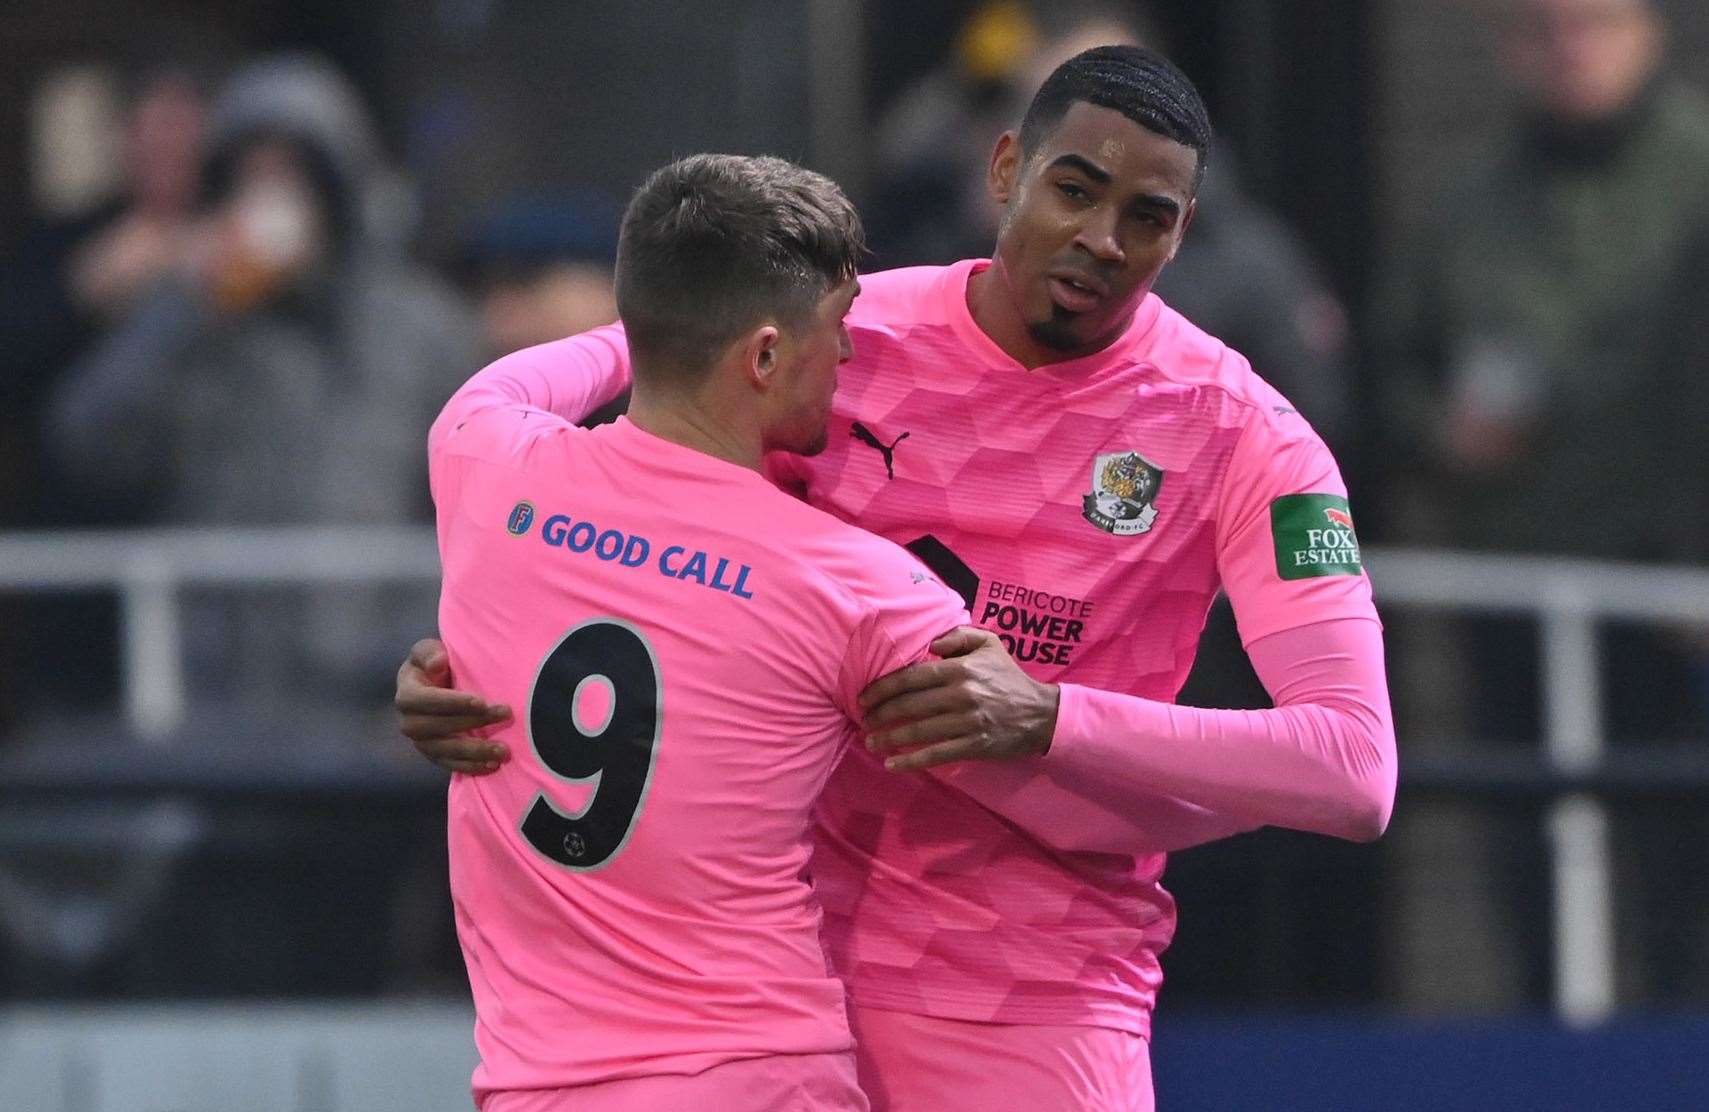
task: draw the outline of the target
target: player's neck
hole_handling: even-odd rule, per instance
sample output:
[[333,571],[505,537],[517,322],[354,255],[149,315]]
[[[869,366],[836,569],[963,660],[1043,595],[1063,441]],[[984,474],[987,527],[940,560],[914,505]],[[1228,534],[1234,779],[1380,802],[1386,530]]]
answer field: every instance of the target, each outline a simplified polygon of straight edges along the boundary
[[734,427],[714,416],[715,409],[699,398],[679,396],[668,392],[650,392],[638,387],[633,391],[627,414],[629,421],[644,432],[701,453],[756,471],[760,470],[763,451],[758,429],[750,431]]

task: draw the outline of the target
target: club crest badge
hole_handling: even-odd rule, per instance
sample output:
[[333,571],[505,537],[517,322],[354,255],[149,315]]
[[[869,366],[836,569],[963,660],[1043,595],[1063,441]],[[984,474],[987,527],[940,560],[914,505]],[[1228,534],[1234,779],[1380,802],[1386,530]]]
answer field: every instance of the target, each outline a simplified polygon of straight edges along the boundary
[[1155,503],[1164,477],[1163,470],[1132,451],[1096,456],[1092,469],[1092,491],[1083,497],[1083,515],[1088,522],[1113,535],[1128,536],[1146,533],[1152,528],[1158,513]]

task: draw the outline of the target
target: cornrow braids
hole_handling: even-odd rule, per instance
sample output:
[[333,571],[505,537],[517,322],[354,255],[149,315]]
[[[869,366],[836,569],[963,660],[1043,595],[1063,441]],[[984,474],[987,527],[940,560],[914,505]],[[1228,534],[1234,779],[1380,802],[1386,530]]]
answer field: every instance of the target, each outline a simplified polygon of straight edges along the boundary
[[1044,136],[1057,125],[1073,103],[1081,101],[1118,111],[1137,124],[1194,150],[1198,156],[1194,184],[1196,190],[1205,172],[1212,134],[1208,111],[1197,89],[1181,70],[1157,52],[1137,46],[1115,45],[1092,48],[1069,59],[1052,72],[1037,92],[1023,119],[1019,136],[1022,153],[1030,156]]

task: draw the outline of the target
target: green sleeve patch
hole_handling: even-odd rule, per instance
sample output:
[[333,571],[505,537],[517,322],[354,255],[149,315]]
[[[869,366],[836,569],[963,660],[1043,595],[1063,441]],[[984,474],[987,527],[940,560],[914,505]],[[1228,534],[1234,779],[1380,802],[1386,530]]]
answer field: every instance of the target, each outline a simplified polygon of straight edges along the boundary
[[1321,576],[1362,574],[1359,545],[1346,499],[1337,495],[1308,493],[1281,496],[1272,502],[1270,512],[1278,575],[1285,580],[1296,580]]

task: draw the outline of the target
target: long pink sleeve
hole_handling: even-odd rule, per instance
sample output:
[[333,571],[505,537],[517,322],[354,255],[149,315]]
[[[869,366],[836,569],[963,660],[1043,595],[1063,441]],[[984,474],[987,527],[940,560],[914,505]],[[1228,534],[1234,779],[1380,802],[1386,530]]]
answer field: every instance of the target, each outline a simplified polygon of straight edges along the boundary
[[1104,780],[1093,780],[1041,759],[1015,762],[962,762],[936,767],[929,772],[1045,844],[1057,850],[1112,853],[1136,856],[1176,852],[1257,828],[1262,823],[1223,815],[1199,806],[1148,791],[1115,786]]
[[497,359],[466,382],[448,402],[429,435],[430,446],[436,444],[471,413],[494,404],[521,404],[543,409],[576,424],[622,393],[631,382],[631,365],[624,331],[620,322],[556,341],[526,348]]
[[1345,617],[1273,633],[1249,644],[1248,651],[1256,672],[1277,705],[1273,709],[1243,711],[1190,708],[1063,683],[1057,725],[1050,750],[1041,761],[1056,785],[1123,814],[1123,797],[1140,801],[1159,792],[1255,825],[1274,825],[1362,841],[1374,839],[1386,828],[1393,805],[1397,762],[1378,622]]

